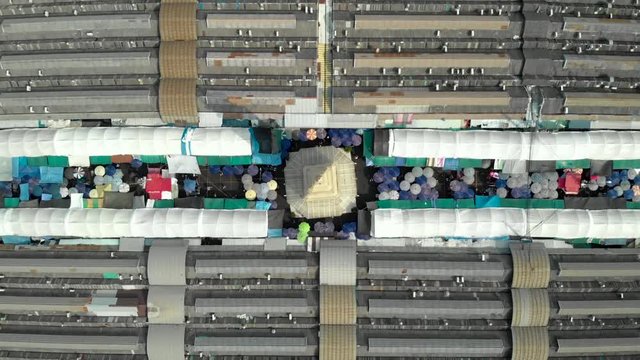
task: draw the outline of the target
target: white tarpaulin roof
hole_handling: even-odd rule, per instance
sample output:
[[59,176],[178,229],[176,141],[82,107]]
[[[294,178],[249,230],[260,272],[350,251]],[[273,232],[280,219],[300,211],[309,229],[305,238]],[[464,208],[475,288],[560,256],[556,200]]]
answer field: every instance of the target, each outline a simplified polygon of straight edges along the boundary
[[268,226],[266,211],[252,210],[215,210],[193,209],[106,209],[100,208],[92,209],[17,208],[15,209],[0,209],[0,236],[8,235],[23,236],[48,236],[98,238],[129,237],[169,238],[212,237],[219,238],[258,238],[267,236]]
[[493,208],[491,209],[379,209],[372,212],[372,225],[371,236],[379,238],[417,238],[452,237],[485,238],[507,236],[520,236],[540,238],[636,238],[640,232],[640,210],[616,210],[537,209]]
[[486,130],[470,131],[458,131],[415,129],[392,129],[389,138],[389,155],[397,157],[497,159],[514,160],[570,160],[583,159],[606,160],[629,160],[640,159],[640,132],[628,131],[544,132],[490,131]]
[[100,156],[127,154],[144,155],[189,155],[212,156],[242,156],[251,155],[251,139],[249,130],[242,128],[206,128],[188,129],[168,127],[99,127],[93,128],[33,129],[16,129],[0,131],[0,157],[15,157],[22,156],[33,157],[50,155],[67,156],[71,155]]

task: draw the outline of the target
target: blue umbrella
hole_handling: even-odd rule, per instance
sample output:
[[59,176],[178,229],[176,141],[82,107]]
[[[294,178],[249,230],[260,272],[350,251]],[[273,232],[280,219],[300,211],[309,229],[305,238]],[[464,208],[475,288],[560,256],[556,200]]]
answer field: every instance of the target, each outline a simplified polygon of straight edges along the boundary
[[382,183],[385,179],[384,175],[382,172],[378,171],[379,172],[374,173],[372,177],[373,181],[377,183]]
[[409,200],[411,196],[410,192],[406,191],[400,191],[399,194],[399,199],[402,200]]
[[132,168],[136,169],[140,168],[143,164],[143,162],[139,159],[133,159],[131,163]]
[[109,165],[105,167],[105,174],[111,176],[112,176],[116,173],[116,169],[115,166],[111,165]]
[[273,180],[273,175],[272,173],[268,171],[264,171],[262,174],[262,181],[265,182],[265,183],[270,181]]
[[209,172],[212,174],[219,174],[221,171],[221,167],[216,165],[213,165],[209,166]]
[[234,174],[234,168],[231,166],[224,166],[222,169],[222,171],[223,175],[228,176],[233,176]]
[[254,176],[255,176],[259,173],[259,169],[257,165],[253,164],[252,164],[248,166],[246,171],[247,173],[248,174],[253,177]]
[[233,171],[234,175],[239,176],[243,174],[244,172],[244,167],[240,165],[237,165],[233,167]]

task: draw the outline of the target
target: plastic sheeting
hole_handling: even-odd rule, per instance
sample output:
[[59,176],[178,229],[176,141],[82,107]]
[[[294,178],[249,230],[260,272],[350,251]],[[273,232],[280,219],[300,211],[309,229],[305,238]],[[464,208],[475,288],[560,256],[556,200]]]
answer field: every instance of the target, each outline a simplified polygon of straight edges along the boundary
[[134,237],[157,238],[192,238],[203,237],[226,238],[262,238],[267,236],[268,222],[266,211],[246,210],[163,209],[106,209],[102,208],[92,209],[18,208],[14,209],[0,209],[0,235],[77,237],[92,238]]
[[542,161],[547,160],[573,160],[582,159],[605,160],[619,160],[640,159],[640,132],[595,131],[583,132],[537,132],[533,133],[510,131],[452,131],[409,129],[390,130],[389,145],[389,156],[408,158],[462,158],[485,159],[526,160]]
[[248,129],[240,128],[184,128],[161,127],[156,128],[146,127],[100,127],[92,128],[36,129],[16,129],[0,131],[0,157],[15,157],[22,156],[33,157],[50,155],[65,156],[101,156],[126,154],[147,155],[183,155],[206,156],[244,156],[251,155],[251,137]]
[[565,239],[582,238],[636,238],[640,232],[640,212],[633,210],[617,210],[537,209],[517,209],[493,208],[491,209],[417,209],[413,210],[391,209],[381,209],[373,211],[371,236],[381,238],[423,238],[446,237],[486,238],[510,236],[541,238],[561,238]]

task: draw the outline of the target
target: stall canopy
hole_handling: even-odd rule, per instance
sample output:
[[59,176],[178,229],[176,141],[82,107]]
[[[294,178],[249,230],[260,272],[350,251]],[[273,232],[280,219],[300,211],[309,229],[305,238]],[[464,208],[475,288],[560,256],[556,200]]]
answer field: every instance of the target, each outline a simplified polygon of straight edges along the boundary
[[138,127],[99,127],[92,128],[36,129],[16,129],[0,131],[0,157],[15,157],[24,156],[28,157],[47,156],[101,156],[126,154],[147,155],[183,155],[206,156],[246,156],[251,155],[251,138],[249,130],[244,128],[206,128]]
[[73,237],[96,238],[131,237],[168,238],[203,237],[226,238],[261,238],[267,236],[268,228],[267,212],[254,210],[214,210],[192,209],[106,209],[102,208],[92,209],[17,208],[15,209],[0,209],[0,235]]
[[422,238],[445,237],[486,238],[510,236],[521,237],[570,239],[575,238],[636,238],[640,232],[640,212],[635,210],[617,210],[538,209],[487,208],[483,209],[380,209],[372,212],[372,236],[382,238]]
[[605,160],[619,160],[640,159],[640,132],[600,131],[578,132],[528,132],[506,131],[456,131],[413,129],[394,129],[390,130],[388,156],[407,158],[461,158],[484,159],[527,160],[541,161],[548,160],[571,160],[582,159]]

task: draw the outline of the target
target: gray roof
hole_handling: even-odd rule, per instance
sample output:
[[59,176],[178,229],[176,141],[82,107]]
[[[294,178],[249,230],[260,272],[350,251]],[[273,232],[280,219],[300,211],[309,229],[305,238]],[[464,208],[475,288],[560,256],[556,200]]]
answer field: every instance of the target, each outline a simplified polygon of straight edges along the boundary
[[356,281],[356,242],[348,240],[322,240],[320,243],[320,283],[324,285],[355,285]]
[[12,351],[29,351],[62,352],[117,353],[144,353],[144,348],[140,342],[138,336],[102,336],[80,335],[52,335],[34,334],[0,333],[0,349]]
[[148,319],[149,323],[154,324],[183,324],[185,317],[185,286],[150,286],[147,299]]
[[166,240],[160,240],[154,242],[149,251],[148,263],[147,268],[149,283],[151,285],[186,285],[186,267],[185,269],[186,260],[187,244],[181,240],[176,241]]
[[507,310],[502,301],[450,300],[400,300],[378,299],[370,299],[368,309],[370,317],[393,317],[426,318],[430,319],[439,318],[451,319],[464,318],[462,319],[477,318],[487,319],[494,318],[502,318],[506,317]]
[[263,315],[268,313],[274,316],[291,314],[296,317],[315,316],[317,313],[317,304],[310,304],[306,298],[271,298],[259,297],[257,298],[199,298],[195,300],[195,309],[196,313],[214,313],[220,316],[234,316],[242,314],[255,315]]
[[184,360],[185,335],[185,325],[149,325],[149,328],[147,336],[147,355],[150,360]]
[[368,274],[373,275],[386,276],[398,278],[405,275],[411,278],[450,280],[457,276],[463,276],[467,279],[472,280],[490,280],[499,281],[504,279],[506,271],[502,262],[460,261],[407,261],[385,260],[369,260],[368,265]]
[[306,277],[307,273],[307,261],[303,259],[232,259],[204,260],[198,259],[195,264],[196,276],[202,276],[222,274],[226,278],[255,278],[253,277],[263,278],[267,276],[266,274],[271,274],[272,278],[289,278]]
[[428,354],[431,356],[482,356],[486,357],[497,356],[502,356],[506,350],[505,345],[501,339],[420,339],[398,338],[370,338],[368,341],[369,352],[371,356],[421,356]]
[[88,274],[97,274],[101,275],[109,272],[116,273],[137,274],[143,272],[138,259],[86,259],[52,258],[3,258],[0,262],[0,273],[5,274],[24,274],[30,277],[36,276],[41,277],[50,274],[64,274],[67,276],[76,277]]
[[307,345],[307,339],[304,337],[196,337],[193,349],[196,351],[211,352],[217,355],[247,355],[262,356],[277,355],[282,356],[307,355],[313,349]]

